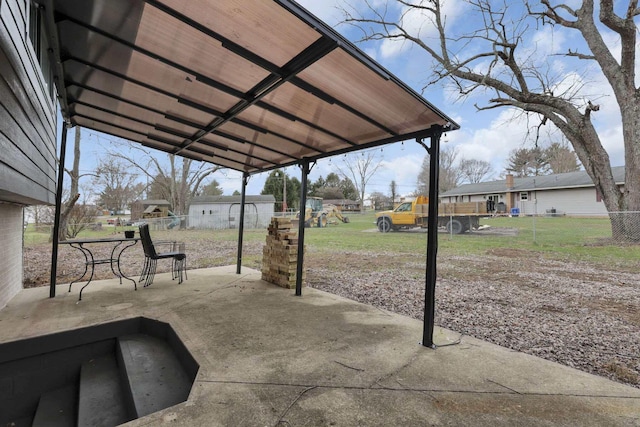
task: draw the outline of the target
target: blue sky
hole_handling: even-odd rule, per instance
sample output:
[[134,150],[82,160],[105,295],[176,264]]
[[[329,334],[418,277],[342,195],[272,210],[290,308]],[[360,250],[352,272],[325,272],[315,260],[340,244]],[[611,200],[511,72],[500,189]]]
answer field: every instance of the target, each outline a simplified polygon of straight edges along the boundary
[[[570,49],[587,52],[580,35],[557,26],[553,29],[546,25],[542,31],[530,31],[519,49],[520,55],[529,55],[539,69],[554,75],[559,82],[555,87],[557,91],[581,86],[577,98],[584,102],[591,100],[602,108],[591,116],[614,166],[624,165],[624,156],[619,111],[610,87],[592,63],[562,56]],[[514,110],[500,109],[479,112],[474,104],[485,105],[492,94],[480,91],[466,99],[460,100],[457,93],[449,84],[443,82],[428,87],[422,94],[427,99],[459,123],[463,129],[448,134],[444,139],[443,149],[456,148],[459,158],[471,158],[485,160],[492,164],[495,178],[504,173],[509,154],[513,149],[533,144],[527,130],[537,122],[515,117]],[[429,80],[431,59],[420,49],[407,43],[385,41],[357,45],[363,50],[420,93]],[[384,149],[383,169],[372,181],[372,189],[388,193],[388,182],[394,179],[399,183],[402,192],[409,192],[415,189],[415,178],[425,154],[424,149],[409,140],[403,147],[393,146]],[[366,7],[364,0],[300,0],[301,4],[326,22],[331,24],[350,40],[360,36],[359,32],[344,25],[337,25],[342,19],[341,9],[345,4],[361,12]],[[458,33],[470,31],[471,27],[481,25],[465,0],[447,0],[442,2],[449,28]],[[405,27],[419,31],[423,40],[437,42],[424,19],[416,14],[405,15]],[[393,1],[369,0],[369,4],[376,6],[388,5],[388,11],[397,16],[404,12],[401,5]],[[614,55],[618,56],[620,48],[617,36],[602,28],[605,40]],[[541,139],[559,141],[563,138],[555,128],[544,132]],[[515,13],[521,13],[522,3],[507,2]],[[462,56],[472,55],[475,45],[465,46]],[[577,8],[582,2],[575,0],[565,0],[564,3]],[[640,65],[636,62],[636,77],[640,72]],[[526,23],[532,27],[536,24],[530,20]]]
[[[460,158],[487,160],[493,165],[495,180],[504,172],[510,150],[532,144],[527,138],[527,130],[533,122],[515,116],[514,111],[503,109],[478,112],[474,104],[486,105],[489,94],[479,92],[462,101],[446,82],[435,84],[422,91],[430,76],[430,58],[419,49],[410,45],[385,41],[357,46],[364,51],[461,125],[463,129],[448,133],[443,139],[443,149],[456,149]],[[585,63],[565,61],[559,54],[582,46],[575,35],[565,30],[551,31],[545,27],[545,31],[531,32],[531,37],[523,43],[523,51],[537,55],[537,62],[563,79],[559,87],[577,82],[585,85],[584,99],[592,99],[601,105],[601,110],[594,115],[594,120],[614,166],[624,164],[619,112],[609,88],[598,74],[591,71]],[[409,194],[416,189],[416,178],[426,153],[415,141],[405,141],[376,150],[381,163],[379,171],[368,183],[367,192],[378,191],[389,195],[389,183],[394,179],[401,194]],[[354,28],[339,24],[342,15],[339,9],[346,0],[298,0],[301,5],[332,26],[349,40],[355,41],[359,34]],[[109,144],[111,138],[84,129],[83,140],[82,169],[89,170],[94,167],[97,158]],[[475,24],[466,3],[460,0],[450,0],[445,3],[448,16],[447,23],[455,30]],[[241,188],[240,172],[228,171],[214,175],[227,195]],[[320,160],[308,178],[314,180],[336,170],[341,162],[339,158]],[[251,176],[247,190],[247,194],[260,194],[267,174]],[[409,16],[407,25],[420,29],[425,38],[429,38],[430,32],[421,19]],[[364,0],[347,0],[352,7],[362,11],[365,6]],[[285,173],[300,178],[300,172],[297,167],[288,167]],[[402,13],[400,6],[389,0],[391,13]],[[617,39],[612,36],[606,40],[616,53]],[[385,4],[385,0],[368,0],[371,5]],[[560,140],[559,134],[552,134],[551,139]]]

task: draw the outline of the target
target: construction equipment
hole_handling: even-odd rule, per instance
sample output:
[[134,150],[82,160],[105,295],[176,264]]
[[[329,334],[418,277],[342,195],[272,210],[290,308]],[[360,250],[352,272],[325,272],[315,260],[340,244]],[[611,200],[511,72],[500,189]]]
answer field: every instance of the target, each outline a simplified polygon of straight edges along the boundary
[[[319,197],[310,197],[307,198],[305,206],[305,227],[325,227],[329,224],[338,224],[338,220],[344,223],[349,223],[349,218],[343,215],[338,207],[332,204],[323,204],[323,199]],[[299,212],[297,216],[299,219]]]
[[[377,227],[380,232],[387,232],[395,230],[420,227],[427,228],[429,200],[427,196],[418,196],[414,201],[402,203],[393,210],[381,212],[376,214],[376,223]],[[455,203],[440,203],[438,206],[438,227],[445,227],[447,231],[453,234],[460,234],[472,229],[479,227],[479,219],[490,215],[487,210],[487,204],[484,202],[457,202]]]
[[349,218],[343,215],[340,209],[336,206],[332,204],[323,204],[323,209],[320,216],[329,224],[338,224],[338,221],[345,223],[349,223]]

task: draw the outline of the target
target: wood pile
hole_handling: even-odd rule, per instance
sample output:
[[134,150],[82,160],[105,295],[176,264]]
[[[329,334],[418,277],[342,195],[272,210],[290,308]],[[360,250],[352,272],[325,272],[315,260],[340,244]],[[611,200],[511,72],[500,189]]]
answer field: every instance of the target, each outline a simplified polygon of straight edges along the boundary
[[486,201],[480,201],[476,202],[465,202],[443,203],[439,205],[439,215],[445,215],[452,214],[456,215],[473,214],[487,214],[487,210]]
[[[297,233],[291,230],[292,226],[291,219],[277,217],[273,217],[268,228],[268,234],[266,238],[266,243],[263,249],[262,274],[262,279],[269,282],[285,288],[295,288],[296,284],[296,278],[298,247],[298,240]],[[306,277],[303,271],[303,282]]]

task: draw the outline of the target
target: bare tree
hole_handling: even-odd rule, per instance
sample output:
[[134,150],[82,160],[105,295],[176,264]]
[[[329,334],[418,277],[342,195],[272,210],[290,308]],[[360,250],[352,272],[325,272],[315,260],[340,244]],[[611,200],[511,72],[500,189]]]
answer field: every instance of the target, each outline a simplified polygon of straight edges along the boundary
[[489,162],[483,160],[473,159],[461,159],[459,168],[460,166],[461,173],[464,177],[469,183],[478,183],[482,182],[486,179],[490,178],[493,172],[493,168]]
[[381,164],[377,155],[377,151],[367,151],[369,152],[353,153],[345,156],[342,166],[338,166],[338,171],[344,179],[350,179],[358,190],[363,214],[365,210],[364,201],[366,186],[370,180],[375,174],[381,166]]
[[[439,191],[444,192],[454,188],[461,184],[464,175],[457,161],[458,157],[458,151],[456,147],[442,149],[440,154],[439,175]],[[425,195],[429,194],[430,170],[430,157],[428,154],[424,159],[417,180],[417,193],[421,195]]]
[[65,232],[65,236],[68,238],[76,238],[80,232],[95,224],[96,214],[96,208],[92,206],[82,203],[84,204],[75,204],[70,213],[67,219],[67,226]]
[[386,195],[381,192],[372,192],[369,196],[374,210],[378,210],[393,209],[393,203],[390,197]]
[[33,205],[25,207],[25,211],[28,212],[28,217],[33,218],[34,225],[39,232],[39,226],[44,225],[49,226],[54,223],[55,210],[55,206],[43,205]]
[[[67,200],[62,204],[61,208],[59,230],[57,238],[60,242],[66,240],[68,234],[67,229],[69,218],[76,203],[80,196],[79,191],[79,183],[80,175],[79,171],[80,155],[81,127],[77,126],[75,127],[74,150],[74,156],[72,168],[71,170],[65,169],[71,180],[69,194]],[[50,241],[53,237],[53,231],[50,239]]]
[[[578,157],[602,198],[611,218],[614,237],[640,240],[640,229],[631,215],[616,215],[617,212],[640,211],[640,151],[636,147],[640,138],[640,89],[636,87],[636,53],[638,30],[635,20],[640,14],[637,0],[619,1],[603,0],[596,7],[594,0],[583,0],[578,8],[572,6],[575,2],[555,3],[545,0],[521,2],[495,2],[488,0],[466,0],[465,26],[448,27],[442,0],[425,0],[413,3],[407,0],[390,0],[377,7],[377,3],[367,2],[368,10],[345,9],[345,21],[358,27],[363,33],[362,40],[394,40],[409,43],[427,52],[435,63],[432,83],[445,79],[452,83],[461,96],[483,91],[491,96],[485,106],[476,105],[479,111],[502,107],[511,108],[539,118],[541,125],[553,123],[571,143]],[[588,94],[587,71],[593,70],[605,79],[617,100],[625,149],[625,185],[622,191],[615,181],[608,155],[591,117],[601,108],[596,101],[601,94]],[[557,73],[549,60],[549,53],[526,44],[532,32],[542,30],[549,31],[564,30],[571,33],[576,47],[561,55],[572,63],[568,73]],[[619,53],[607,42],[612,33],[619,39]],[[396,14],[397,8],[389,7],[390,2],[399,5],[400,13]],[[436,40],[423,35],[432,30]],[[575,70],[585,70],[580,76]]]
[[94,186],[99,189],[99,196],[100,204],[110,211],[115,213],[122,211],[141,195],[145,185],[137,182],[138,174],[129,172],[129,169],[122,160],[109,156],[99,162],[93,182]]
[[161,162],[151,151],[134,145],[127,146],[136,152],[136,156],[128,155],[120,151],[110,151],[109,155],[123,160],[128,164],[139,171],[151,181],[157,188],[161,189],[163,197],[171,204],[173,211],[176,215],[187,215],[191,199],[197,194],[204,180],[210,175],[222,169],[221,166],[196,161],[185,157],[180,158],[168,153],[166,163]]

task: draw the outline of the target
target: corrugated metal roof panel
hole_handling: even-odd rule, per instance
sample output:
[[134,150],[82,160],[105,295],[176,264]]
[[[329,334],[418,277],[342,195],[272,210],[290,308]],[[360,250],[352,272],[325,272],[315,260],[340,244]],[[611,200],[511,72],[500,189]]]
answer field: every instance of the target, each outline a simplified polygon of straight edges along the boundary
[[459,128],[452,120],[330,28],[294,2],[285,0],[189,0],[35,0],[50,9],[51,25],[56,31],[51,41],[59,64],[56,71],[63,115],[72,123],[134,141],[159,150],[217,164],[251,174],[332,155],[419,137],[427,137],[442,130]]

